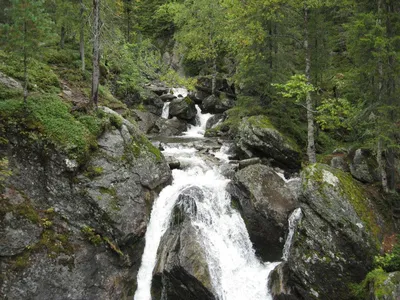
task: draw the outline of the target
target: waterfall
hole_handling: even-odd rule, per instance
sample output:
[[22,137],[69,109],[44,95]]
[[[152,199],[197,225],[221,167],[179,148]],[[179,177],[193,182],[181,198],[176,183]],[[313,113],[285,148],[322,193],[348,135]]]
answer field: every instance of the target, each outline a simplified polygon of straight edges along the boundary
[[169,117],[169,110],[170,102],[165,102],[163,108],[161,117],[165,119],[168,119]]
[[185,98],[188,94],[188,90],[185,88],[172,88],[172,91],[173,95],[174,95],[178,98]]
[[196,118],[197,122],[197,126],[189,125],[189,129],[185,132],[183,132],[183,135],[189,137],[204,137],[204,134],[206,130],[206,125],[209,118],[212,117],[212,114],[208,113],[207,114],[203,114],[199,106],[197,104],[196,106],[197,114]]
[[271,299],[267,287],[269,274],[278,263],[263,263],[258,260],[253,249],[243,220],[238,212],[231,207],[230,197],[225,188],[229,181],[221,175],[217,166],[203,159],[194,148],[180,146],[170,147],[166,144],[164,156],[172,156],[182,162],[186,167],[182,170],[173,170],[173,183],[164,189],[154,203],[146,235],[146,244],[138,277],[138,286],[134,300],[150,300],[152,273],[156,263],[157,250],[161,239],[168,227],[173,208],[182,192],[189,187],[195,186],[201,189],[204,195],[204,200],[196,202],[197,213],[191,220],[193,226],[196,230],[197,238],[204,249],[214,291],[219,300],[245,299],[260,300]]
[[296,208],[291,214],[288,220],[289,226],[289,231],[284,247],[282,259],[286,262],[289,256],[289,253],[292,242],[293,236],[297,228],[297,226],[300,221],[302,216],[302,212],[300,208]]

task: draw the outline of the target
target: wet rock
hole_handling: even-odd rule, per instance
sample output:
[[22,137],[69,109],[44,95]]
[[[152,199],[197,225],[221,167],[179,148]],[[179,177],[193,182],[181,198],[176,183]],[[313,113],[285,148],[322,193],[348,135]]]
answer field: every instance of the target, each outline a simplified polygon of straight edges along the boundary
[[188,95],[190,99],[191,99],[197,104],[201,105],[204,99],[211,95],[205,92],[201,91],[197,90],[199,91],[191,92]]
[[370,151],[363,149],[357,149],[351,161],[350,166],[350,171],[353,177],[363,182],[368,183],[372,183],[380,180],[378,172],[377,173],[378,168],[377,163]]
[[188,97],[184,98],[182,98],[173,100],[170,104],[170,108],[169,112],[170,116],[185,120],[191,120],[195,118],[197,113],[194,102]]
[[153,130],[153,132],[156,132],[164,136],[177,136],[181,134],[185,131],[187,130],[187,124],[186,122],[175,117],[174,117],[170,119],[161,119],[163,118],[158,119],[155,125],[156,130]]
[[266,116],[254,116],[252,117],[243,119],[239,127],[238,138],[238,147],[249,157],[253,157],[255,156],[269,158],[272,160],[273,165],[277,166],[283,169],[288,170],[296,171],[300,169],[300,154],[295,143],[275,129]]
[[164,94],[160,96],[161,100],[163,100],[165,102],[169,102],[177,98],[175,95],[168,93],[169,94]]
[[175,169],[179,169],[181,165],[179,160],[176,159],[172,157],[166,157],[167,162],[171,170]]
[[236,173],[234,180],[228,187],[228,191],[234,200],[240,204],[240,210],[247,227],[251,241],[253,242],[256,253],[263,261],[273,261],[280,260],[284,244],[284,238],[288,228],[287,220],[289,215],[298,205],[296,196],[285,181],[276,174],[271,167],[259,164],[255,164],[243,169]]
[[210,129],[215,127],[218,124],[223,121],[225,117],[224,116],[223,114],[218,114],[214,115],[208,119],[206,125],[206,129]]
[[208,113],[217,114],[222,113],[231,108],[235,105],[235,103],[233,99],[229,98],[224,94],[219,95],[221,96],[217,96],[211,95],[202,101],[202,105],[204,112]]
[[[216,84],[215,89],[217,94],[221,93],[219,92],[224,92],[229,95],[233,97],[235,96],[235,91],[234,84],[230,85],[226,79],[221,78],[217,78],[216,80]],[[213,94],[212,93],[212,79],[209,77],[199,77],[197,81],[196,88],[199,91],[205,92],[209,95]]]
[[174,214],[171,226],[162,237],[157,255],[157,262],[154,270],[151,291],[153,299],[165,299],[176,300],[199,299],[210,300],[215,298],[212,292],[211,278],[209,273],[204,250],[196,239],[196,231],[190,223],[190,218],[195,212],[195,201],[201,201],[202,191],[198,188],[194,187],[187,190],[181,195],[177,205],[174,210]]
[[[305,169],[302,173],[302,191],[299,199],[303,217],[297,228],[289,254],[288,261],[281,266],[280,273],[272,275],[280,282],[271,283],[280,290],[274,292],[277,297],[296,296],[300,299],[352,299],[348,283],[360,282],[365,276],[372,266],[372,261],[378,250],[377,223],[379,219],[376,211],[362,189],[350,175],[325,165],[315,164]],[[369,211],[375,211],[374,215],[370,215]]]
[[239,169],[242,169],[251,165],[259,164],[261,163],[261,159],[257,157],[258,158],[252,158],[239,161]]

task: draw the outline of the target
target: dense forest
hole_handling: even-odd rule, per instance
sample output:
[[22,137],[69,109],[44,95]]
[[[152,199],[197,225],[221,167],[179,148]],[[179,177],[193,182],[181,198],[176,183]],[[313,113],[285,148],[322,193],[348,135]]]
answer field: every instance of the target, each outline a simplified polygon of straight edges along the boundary
[[[329,163],[333,156],[350,155],[363,148],[378,179],[366,183],[383,201],[384,209],[395,215],[400,208],[400,2],[396,0],[102,0],[0,0],[0,145],[5,148],[11,135],[19,132],[33,140],[46,139],[63,150],[80,165],[84,165],[98,147],[96,140],[110,124],[119,127],[122,120],[113,115],[108,121],[100,107],[109,107],[134,124],[133,110],[149,111],[148,87],[159,84],[171,87],[184,87],[193,92],[205,83],[213,97],[233,99],[234,104],[223,111],[223,121],[206,131],[206,136],[236,138],[242,120],[254,116],[263,116],[299,148],[301,168],[316,163]],[[394,252],[377,258],[379,270],[399,271],[399,250],[397,245]],[[7,178],[11,176],[8,157],[1,155],[0,160],[0,191],[5,190]],[[361,296],[366,286],[365,280],[356,289]],[[158,149],[143,143],[149,150],[160,155]],[[91,168],[92,177],[101,171]],[[93,238],[89,227],[87,235]]]

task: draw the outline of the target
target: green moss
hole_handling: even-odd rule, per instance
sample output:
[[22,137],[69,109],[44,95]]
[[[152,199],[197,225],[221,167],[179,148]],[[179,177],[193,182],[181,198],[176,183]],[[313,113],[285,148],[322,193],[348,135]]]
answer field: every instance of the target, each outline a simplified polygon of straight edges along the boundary
[[[59,80],[57,76],[49,66],[37,60],[31,58],[28,63],[29,90],[43,91],[48,92],[59,92]],[[0,71],[13,78],[18,80],[23,81],[24,77],[24,73],[23,62],[21,58],[15,54],[11,54],[0,50]]]
[[118,116],[114,114],[110,114],[110,121],[111,125],[118,129],[121,129],[123,124],[123,120],[122,117]]
[[[389,274],[379,268],[368,273],[365,279],[359,284],[351,285],[352,294],[358,298],[356,299],[367,299],[370,293],[372,286],[374,293],[375,299],[387,299],[384,297],[392,294],[396,287],[394,282],[389,279]],[[400,279],[398,274],[394,281],[397,281],[397,285]]]
[[270,129],[275,129],[268,118],[269,117],[258,115],[260,116],[255,116],[249,117],[247,121],[253,126],[260,128],[267,129],[272,128]]
[[193,99],[192,101],[189,97],[185,97],[184,100],[188,105],[190,105],[194,104]]
[[310,166],[303,172],[305,180],[303,182],[303,189],[307,187],[309,181],[318,183],[319,185],[318,191],[320,192],[321,196],[325,197],[326,201],[329,205],[330,199],[323,191],[327,188],[334,188],[327,186],[330,184],[324,181],[323,171],[325,170],[331,173],[338,178],[339,182],[338,187],[341,194],[347,199],[348,199],[357,214],[373,237],[377,248],[380,248],[379,238],[381,230],[378,224],[374,209],[371,208],[367,195],[361,186],[352,178],[350,174],[344,172],[338,169],[331,168],[325,165],[316,163]]
[[130,161],[131,159],[135,159],[141,156],[142,155],[146,155],[151,154],[151,156],[156,162],[160,162],[162,159],[162,155],[160,150],[156,147],[143,135],[139,135],[136,139],[133,139],[131,143],[125,147],[125,149],[123,159]]
[[30,255],[31,253],[28,249],[21,254],[17,256],[13,263],[13,269],[22,270],[28,267],[30,262]]
[[69,242],[69,233],[58,233],[51,229],[47,229],[43,231],[41,238],[39,242],[33,249],[41,247],[47,250],[48,256],[52,258],[58,257],[61,254],[71,255],[74,251],[73,246]]
[[4,85],[0,83],[0,100],[6,100],[18,98],[22,97],[22,89],[13,89],[9,88]]
[[102,239],[100,235],[96,233],[94,229],[86,225],[82,227],[81,231],[85,236],[93,245],[98,246],[102,243]]
[[22,100],[18,100],[0,101],[0,123],[4,124],[7,128],[13,124],[19,126],[20,132],[34,139],[44,139],[59,147],[73,158],[78,160],[78,162],[84,161],[85,159],[92,150],[97,148],[97,137],[103,130],[107,121],[103,116],[90,115],[74,117],[70,112],[71,105],[65,103],[56,95],[29,96],[26,107]]
[[104,170],[101,166],[89,166],[84,174],[84,176],[89,177],[87,178],[93,179],[102,175]]

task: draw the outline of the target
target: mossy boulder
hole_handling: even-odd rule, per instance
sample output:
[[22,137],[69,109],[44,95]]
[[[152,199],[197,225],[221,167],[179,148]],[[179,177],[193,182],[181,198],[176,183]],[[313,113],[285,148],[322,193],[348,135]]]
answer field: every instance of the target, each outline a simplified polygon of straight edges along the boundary
[[244,118],[239,126],[237,137],[237,143],[239,148],[249,157],[253,157],[253,156],[271,159],[273,164],[282,168],[294,171],[300,169],[300,152],[296,143],[278,131],[271,123],[267,116],[259,115],[246,118]]
[[373,204],[364,190],[349,174],[322,164],[313,164],[302,171],[302,190],[299,198],[303,216],[294,236],[288,259],[280,268],[280,291],[276,294],[282,296],[287,293],[297,296],[301,299],[352,299],[349,287],[351,283],[360,282],[372,267],[373,258],[379,251],[379,239],[381,235],[380,229],[383,225],[377,209]]
[[381,269],[376,269],[367,274],[366,278],[358,287],[356,295],[361,299],[380,300],[396,300],[400,299],[400,271],[388,273]]

